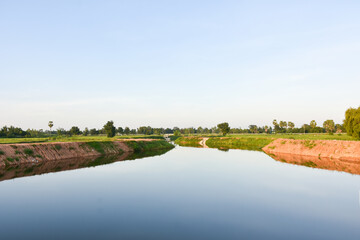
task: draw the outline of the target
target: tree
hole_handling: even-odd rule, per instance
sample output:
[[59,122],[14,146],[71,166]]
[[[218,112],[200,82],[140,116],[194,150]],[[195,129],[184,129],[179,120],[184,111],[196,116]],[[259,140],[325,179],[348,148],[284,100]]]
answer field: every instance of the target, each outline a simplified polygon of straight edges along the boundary
[[81,133],[80,129],[76,126],[73,126],[70,130],[70,132],[69,130],[70,135],[80,135]]
[[290,129],[292,129],[296,126],[295,125],[294,123],[289,121],[288,124],[287,124]]
[[335,128],[335,124],[333,120],[326,120],[325,122],[324,120],[323,126],[326,131],[326,132],[330,133],[334,133],[333,132]]
[[258,129],[257,125],[249,125],[249,129],[251,133],[257,133],[257,129]]
[[288,125],[286,121],[280,121],[280,125],[279,123],[280,127],[281,128],[283,129],[288,127],[286,126]]
[[53,121],[49,121],[48,125],[50,129],[50,135],[51,133],[52,127],[54,126]]
[[95,136],[93,135],[97,135],[100,133],[94,128],[92,129],[90,129],[90,135]]
[[89,128],[88,130],[87,126],[83,132],[83,135],[86,136],[90,135],[89,134]]
[[224,136],[228,133],[229,133],[230,129],[229,124],[226,122],[222,123],[221,123],[216,126],[220,129],[220,130]]
[[129,127],[125,127],[124,134],[129,135],[130,133],[130,128]]
[[116,132],[116,128],[114,126],[114,122],[112,121],[108,121],[104,126],[105,133],[107,134],[107,137],[114,137]]
[[310,123],[310,127],[313,129],[315,129],[317,125],[316,121],[314,120],[313,119]]
[[118,133],[122,135],[124,133],[124,129],[122,127],[118,127],[117,130]]
[[348,135],[352,136],[358,139],[360,139],[360,107],[356,109],[354,108],[349,108],[346,112],[345,114],[344,127]]

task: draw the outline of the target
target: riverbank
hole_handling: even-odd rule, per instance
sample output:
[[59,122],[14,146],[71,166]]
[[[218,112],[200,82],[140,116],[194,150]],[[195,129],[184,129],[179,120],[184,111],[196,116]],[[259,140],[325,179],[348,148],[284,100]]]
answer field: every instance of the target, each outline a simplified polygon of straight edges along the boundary
[[132,153],[137,153],[145,151],[153,150],[170,149],[174,147],[173,145],[163,140],[149,139],[125,139],[127,140],[115,141],[108,141],[70,142],[35,143],[7,144],[0,144],[0,167],[3,167],[15,165],[53,161],[75,158],[97,157],[107,155],[120,155],[127,152]]
[[197,137],[181,137],[175,140],[174,142],[179,145],[182,146],[197,147],[201,147],[205,146],[210,148],[227,149],[238,149],[247,150],[262,151],[262,148],[271,143],[274,139],[270,138],[260,137],[251,137],[253,138],[247,137],[201,137],[195,136]]
[[232,149],[237,149],[259,151],[263,151],[272,157],[277,160],[282,159],[285,155],[287,159],[296,156],[324,159],[335,159],[347,161],[351,161],[360,163],[360,141],[328,140],[295,139],[288,139],[264,137],[255,134],[253,137],[246,136],[246,137],[189,137],[180,137],[174,141],[181,146],[202,147],[217,148],[221,150]]
[[315,157],[320,159],[324,158],[331,159],[336,159],[352,161],[360,161],[360,141],[350,141],[328,140],[302,140],[280,139],[276,139],[268,145],[263,148],[264,152],[271,155],[291,155],[311,157]]

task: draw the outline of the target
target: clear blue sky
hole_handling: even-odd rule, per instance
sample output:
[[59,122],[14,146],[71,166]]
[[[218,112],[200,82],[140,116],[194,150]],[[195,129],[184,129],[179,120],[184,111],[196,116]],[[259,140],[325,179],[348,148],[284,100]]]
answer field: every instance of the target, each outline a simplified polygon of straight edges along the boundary
[[47,128],[47,122],[53,119],[56,128],[76,125],[80,127],[102,127],[107,120],[113,120],[117,126],[137,127],[143,125],[170,127],[213,126],[222,121],[228,121],[232,127],[246,127],[251,124],[270,125],[273,119],[292,121],[298,126],[313,119],[320,123],[327,119],[341,122],[348,107],[358,107],[360,103],[360,1],[302,1],[147,1],[75,1],[30,1],[0,0],[0,125],[13,125],[25,128]]

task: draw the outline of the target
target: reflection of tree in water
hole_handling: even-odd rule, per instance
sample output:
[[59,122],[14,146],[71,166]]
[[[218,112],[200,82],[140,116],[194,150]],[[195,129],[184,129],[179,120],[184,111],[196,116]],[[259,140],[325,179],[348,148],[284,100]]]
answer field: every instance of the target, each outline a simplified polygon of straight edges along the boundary
[[360,174],[360,162],[355,160],[336,159],[332,158],[322,158],[320,154],[318,157],[308,156],[304,156],[288,154],[269,154],[269,156],[278,161],[293,164],[300,165],[308,167],[323,169],[329,170],[333,170],[351,173],[352,174]]
[[147,151],[136,153],[127,152],[120,155],[113,155],[97,157],[77,158],[37,163],[17,165],[18,166],[8,166],[4,168],[0,168],[0,181],[21,177],[27,176],[38,175],[47,173],[63,171],[91,167],[95,167],[100,165],[104,165],[120,161],[131,160],[161,155],[169,151],[169,149],[164,149],[158,150]]

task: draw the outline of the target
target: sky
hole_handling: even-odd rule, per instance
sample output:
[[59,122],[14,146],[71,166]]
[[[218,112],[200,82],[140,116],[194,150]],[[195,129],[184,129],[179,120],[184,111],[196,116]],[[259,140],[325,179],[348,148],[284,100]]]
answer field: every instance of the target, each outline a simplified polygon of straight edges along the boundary
[[157,1],[136,0],[128,1],[92,0],[36,1],[0,0],[0,126],[11,125],[27,128],[46,129],[48,121],[54,121],[54,129],[74,126],[94,128],[100,128],[109,120],[113,120],[116,126],[135,128],[141,126],[164,127],[212,127],[221,122],[229,122],[230,126],[246,128],[249,124],[271,125],[273,119],[292,121],[298,127],[315,119],[320,126],[327,118],[341,124],[347,108],[360,106],[360,1],[303,0],[299,1],[232,1],[228,0],[216,1],[206,0]]

